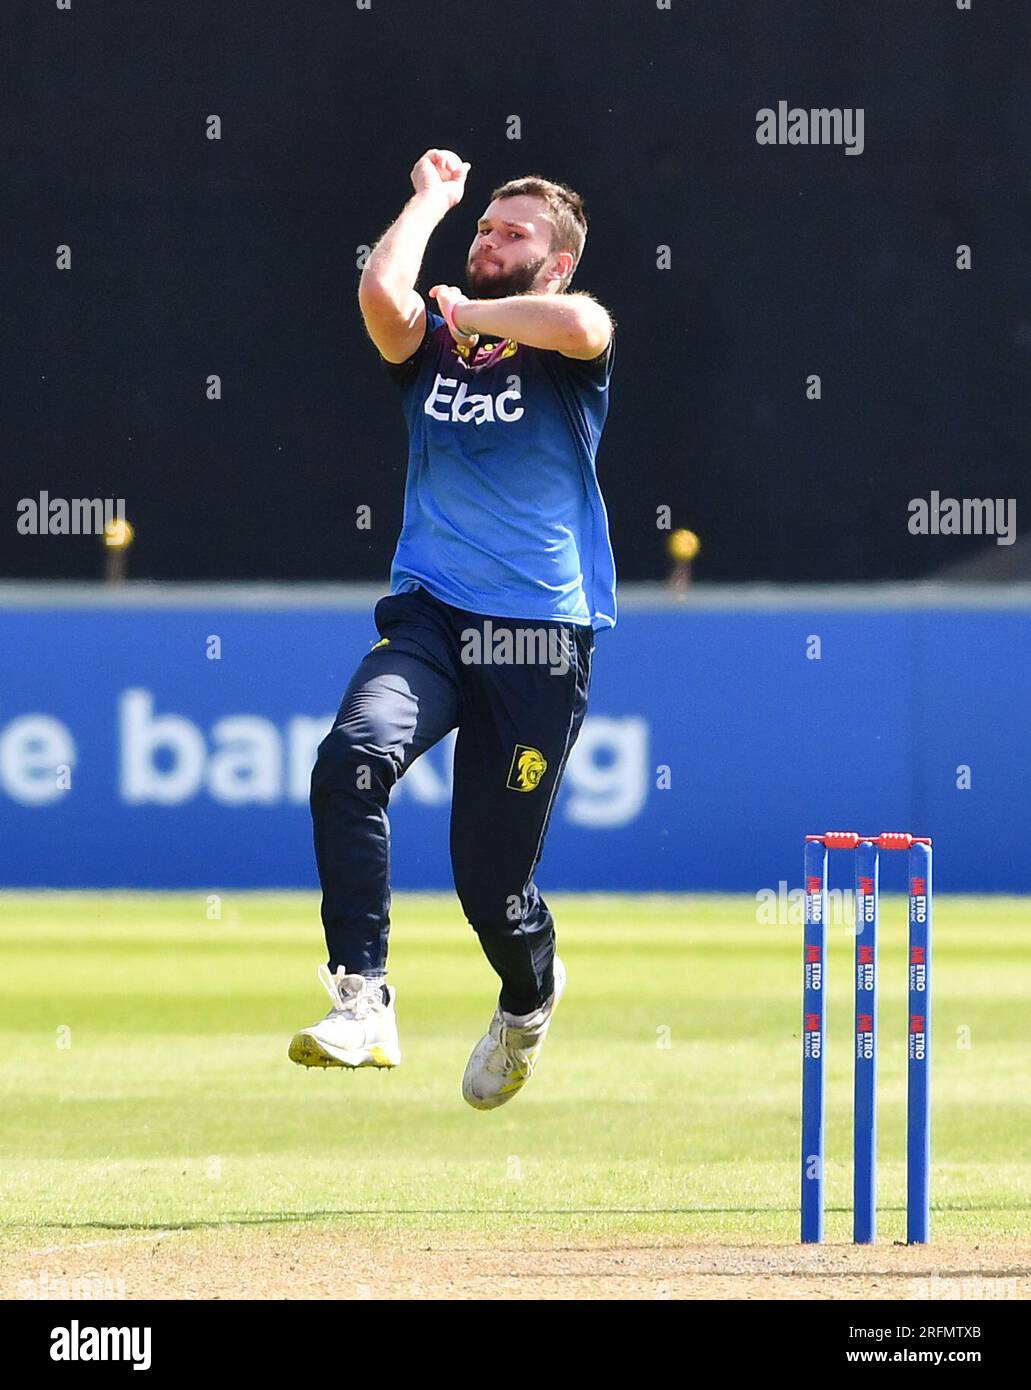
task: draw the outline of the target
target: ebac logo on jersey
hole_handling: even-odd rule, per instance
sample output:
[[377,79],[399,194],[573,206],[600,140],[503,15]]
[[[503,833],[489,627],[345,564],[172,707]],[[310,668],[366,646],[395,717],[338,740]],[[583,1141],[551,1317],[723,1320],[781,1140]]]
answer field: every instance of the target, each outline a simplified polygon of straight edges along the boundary
[[513,423],[525,414],[519,389],[509,389],[495,396],[470,392],[466,383],[444,376],[438,372],[423,405],[424,413],[437,420],[458,423],[482,424],[492,422]]

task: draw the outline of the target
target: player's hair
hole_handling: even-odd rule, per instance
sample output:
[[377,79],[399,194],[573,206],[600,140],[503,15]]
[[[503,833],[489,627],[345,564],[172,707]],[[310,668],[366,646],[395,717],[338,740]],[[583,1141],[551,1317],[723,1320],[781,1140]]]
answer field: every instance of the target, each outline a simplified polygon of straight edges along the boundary
[[587,222],[582,197],[567,185],[533,175],[510,180],[493,190],[491,200],[519,196],[530,196],[543,200],[547,205],[551,229],[550,252],[565,250],[571,252],[574,258],[573,270],[562,280],[561,289],[565,290],[572,279],[581,258],[587,233]]

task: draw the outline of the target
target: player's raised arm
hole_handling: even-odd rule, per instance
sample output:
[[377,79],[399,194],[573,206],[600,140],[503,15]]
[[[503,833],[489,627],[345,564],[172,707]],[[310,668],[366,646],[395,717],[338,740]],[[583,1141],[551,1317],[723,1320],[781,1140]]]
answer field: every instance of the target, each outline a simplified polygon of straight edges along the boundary
[[363,270],[359,286],[359,304],[367,330],[383,358],[392,362],[402,362],[417,349],[425,329],[425,304],[414,288],[430,235],[448,211],[462,199],[469,165],[451,151],[431,149],[414,165],[411,174],[414,194],[393,224],[376,243]]
[[527,346],[556,351],[571,358],[594,359],[605,351],[612,336],[613,324],[609,312],[591,296],[581,292],[556,294],[534,293],[496,299],[469,300],[453,286],[437,285],[428,292],[435,299],[454,337],[483,334],[512,339]]

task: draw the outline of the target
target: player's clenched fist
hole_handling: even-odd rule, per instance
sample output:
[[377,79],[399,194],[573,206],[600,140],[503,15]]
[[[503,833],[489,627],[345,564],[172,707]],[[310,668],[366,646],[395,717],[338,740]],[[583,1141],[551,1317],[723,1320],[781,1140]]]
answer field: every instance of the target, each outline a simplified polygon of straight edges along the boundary
[[411,178],[416,193],[430,192],[442,196],[448,209],[457,205],[464,193],[466,176],[470,167],[469,162],[463,162],[453,151],[430,149],[420,158],[412,169]]

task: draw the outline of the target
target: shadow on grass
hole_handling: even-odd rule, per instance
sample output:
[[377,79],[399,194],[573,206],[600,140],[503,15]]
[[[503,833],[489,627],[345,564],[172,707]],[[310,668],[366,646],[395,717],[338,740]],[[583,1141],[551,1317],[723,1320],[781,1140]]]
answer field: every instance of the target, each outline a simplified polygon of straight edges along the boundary
[[[782,1206],[638,1208],[625,1207],[559,1208],[359,1208],[317,1209],[300,1212],[244,1213],[228,1214],[221,1218],[190,1221],[140,1222],[114,1221],[61,1221],[0,1223],[0,1230],[50,1229],[140,1232],[159,1231],[176,1232],[256,1225],[295,1224],[353,1217],[377,1217],[386,1218],[406,1216],[445,1217],[518,1217],[659,1215],[672,1216],[745,1215],[797,1215],[797,1205]],[[955,1204],[932,1208],[932,1214],[1011,1212],[1031,1210],[1031,1203],[963,1205]],[[904,1205],[878,1207],[880,1213],[904,1213]],[[826,1214],[851,1214],[851,1207],[829,1207]]]

